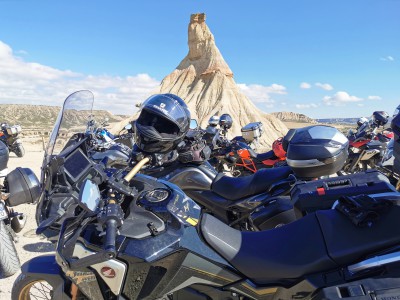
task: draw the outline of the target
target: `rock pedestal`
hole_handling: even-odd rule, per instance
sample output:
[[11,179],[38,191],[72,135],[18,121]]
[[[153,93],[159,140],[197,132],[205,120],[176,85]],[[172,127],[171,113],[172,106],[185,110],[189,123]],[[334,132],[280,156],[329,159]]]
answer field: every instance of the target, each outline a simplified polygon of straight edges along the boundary
[[188,40],[189,52],[174,71],[163,79],[159,88],[154,93],[173,93],[178,95],[187,103],[192,114],[192,118],[197,118],[202,127],[206,126],[208,121],[211,116],[216,115],[220,116],[224,113],[228,113],[232,116],[234,123],[230,136],[241,135],[240,128],[251,122],[262,121],[264,128],[264,133],[260,140],[261,147],[268,148],[276,138],[284,135],[287,131],[287,127],[278,119],[274,116],[260,111],[240,90],[233,78],[233,73],[224,59],[216,45],[214,37],[205,22],[206,18],[205,14],[192,14],[190,20],[188,31]]

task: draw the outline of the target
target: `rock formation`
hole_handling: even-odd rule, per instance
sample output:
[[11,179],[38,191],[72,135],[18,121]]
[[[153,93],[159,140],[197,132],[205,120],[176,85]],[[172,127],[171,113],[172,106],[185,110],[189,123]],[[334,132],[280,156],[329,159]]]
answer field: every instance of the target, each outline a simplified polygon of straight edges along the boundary
[[313,124],[318,123],[317,121],[303,114],[296,113],[292,112],[272,112],[274,113],[270,113],[282,121],[300,122],[303,123],[311,123]]
[[287,131],[287,127],[278,119],[272,115],[264,113],[257,108],[240,90],[233,78],[233,73],[225,61],[215,43],[214,37],[205,22],[206,17],[205,14],[193,14],[191,17],[188,30],[188,39],[189,53],[181,62],[175,70],[164,78],[160,86],[154,93],[173,93],[179,95],[187,103],[192,114],[192,118],[196,118],[201,126],[205,127],[210,117],[214,115],[220,115],[224,113],[229,113],[235,122],[231,131],[231,136],[240,135],[241,133],[240,128],[251,122],[261,121],[264,126],[264,133],[260,140],[261,147],[269,147],[276,138],[284,135]]

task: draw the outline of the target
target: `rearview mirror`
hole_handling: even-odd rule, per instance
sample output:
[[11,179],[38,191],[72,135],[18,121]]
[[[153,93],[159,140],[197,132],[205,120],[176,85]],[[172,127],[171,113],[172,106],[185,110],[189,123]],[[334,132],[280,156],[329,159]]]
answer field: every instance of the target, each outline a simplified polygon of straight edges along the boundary
[[131,123],[127,123],[129,124],[125,125],[124,129],[128,130],[128,131],[132,129],[132,124]]
[[82,208],[87,211],[91,213],[95,213],[98,210],[101,197],[98,185],[89,179],[86,179],[82,184],[79,196],[79,200]]
[[190,122],[190,127],[188,128],[192,129],[196,129],[198,128],[198,124],[197,120],[193,119],[191,119]]

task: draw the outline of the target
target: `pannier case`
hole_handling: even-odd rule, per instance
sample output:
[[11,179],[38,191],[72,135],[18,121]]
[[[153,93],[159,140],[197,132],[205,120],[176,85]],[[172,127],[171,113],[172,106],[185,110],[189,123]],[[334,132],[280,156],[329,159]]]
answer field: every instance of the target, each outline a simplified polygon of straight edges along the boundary
[[260,122],[254,122],[246,125],[241,129],[242,137],[248,142],[252,142],[255,138],[259,138],[261,135],[263,131],[263,124]]
[[296,215],[300,216],[307,213],[313,212],[320,209],[330,209],[336,200],[342,196],[353,196],[363,194],[374,194],[397,191],[390,183],[387,177],[378,171],[374,170],[367,170],[367,171],[344,176],[328,178],[314,181],[302,182],[297,183],[291,190],[291,198],[296,211]]
[[323,176],[334,174],[342,168],[348,156],[348,148],[349,142],[345,135],[335,128],[330,126],[319,125],[315,125],[302,128],[290,130],[283,140],[283,146],[287,153],[287,163],[292,169],[296,176],[303,178],[317,178]]
[[10,194],[7,200],[9,207],[15,206],[26,203],[36,203],[40,195],[40,184],[38,179],[32,170],[28,168],[24,168],[18,167],[7,175],[6,179],[8,187],[8,190]]

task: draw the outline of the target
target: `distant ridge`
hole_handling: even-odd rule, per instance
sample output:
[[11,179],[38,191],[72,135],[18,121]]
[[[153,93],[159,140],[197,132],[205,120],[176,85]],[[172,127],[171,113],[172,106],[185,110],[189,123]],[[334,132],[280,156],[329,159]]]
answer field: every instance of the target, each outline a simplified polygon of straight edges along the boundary
[[[51,129],[54,125],[56,119],[61,107],[56,106],[17,104],[0,104],[0,121],[1,123],[5,122],[11,125],[15,124],[19,124],[24,128],[40,128]],[[93,113],[96,120],[101,121],[108,117],[110,123],[120,122],[127,116],[118,116],[104,110],[95,110]],[[89,113],[83,111],[81,112],[76,112],[73,114],[69,114],[67,122],[85,124]]]
[[270,113],[279,119],[279,120],[287,122],[291,121],[291,122],[310,123],[314,124],[318,122],[317,121],[303,114],[296,113],[292,112],[272,112],[274,113]]
[[359,118],[325,118],[321,119],[316,119],[316,121],[320,123],[331,124],[356,124],[356,123]]

